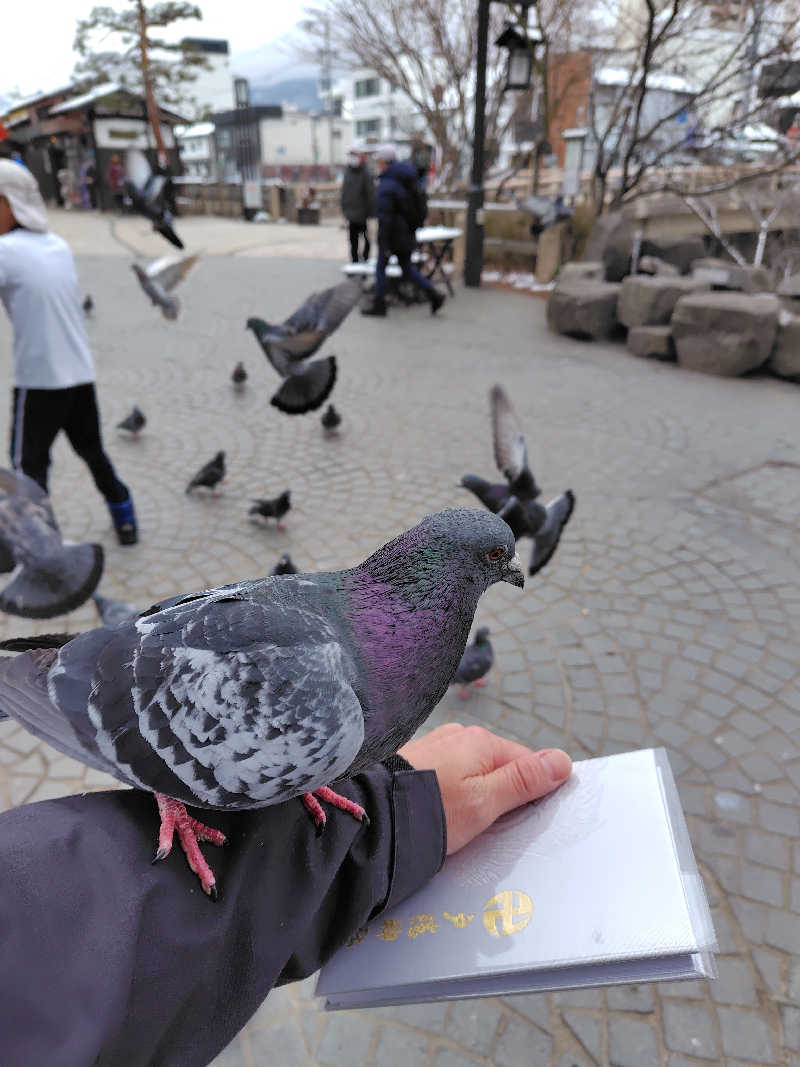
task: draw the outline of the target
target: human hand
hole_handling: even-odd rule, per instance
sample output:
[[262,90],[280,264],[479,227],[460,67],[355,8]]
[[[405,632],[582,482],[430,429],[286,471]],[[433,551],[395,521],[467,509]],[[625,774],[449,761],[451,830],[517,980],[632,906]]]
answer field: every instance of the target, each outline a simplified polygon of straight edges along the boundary
[[536,752],[523,745],[502,738],[479,726],[465,727],[456,723],[447,723],[420,738],[409,742],[398,751],[416,770],[431,769],[436,771],[446,819],[448,855],[458,851],[505,813],[553,791],[569,777],[572,765],[570,757],[560,749],[547,749]]

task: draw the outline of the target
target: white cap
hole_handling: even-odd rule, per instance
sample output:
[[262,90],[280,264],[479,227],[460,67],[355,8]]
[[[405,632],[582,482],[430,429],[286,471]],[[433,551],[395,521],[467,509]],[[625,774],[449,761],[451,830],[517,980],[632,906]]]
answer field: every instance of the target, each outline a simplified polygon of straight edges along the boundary
[[0,195],[7,198],[16,221],[22,227],[31,231],[44,232],[48,230],[46,207],[35,179],[28,169],[23,164],[7,159],[0,159]]
[[378,146],[374,152],[374,158],[377,160],[382,160],[388,162],[394,161],[397,155],[397,151],[395,145],[391,143],[385,143]]
[[358,155],[362,155],[366,150],[364,140],[354,140],[349,147],[349,154]]

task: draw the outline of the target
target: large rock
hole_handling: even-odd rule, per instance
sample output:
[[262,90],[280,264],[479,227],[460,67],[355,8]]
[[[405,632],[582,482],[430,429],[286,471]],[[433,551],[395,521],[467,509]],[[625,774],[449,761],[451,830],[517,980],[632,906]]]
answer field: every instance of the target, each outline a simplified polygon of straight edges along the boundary
[[680,236],[673,238],[666,237],[652,238],[644,238],[641,245],[641,255],[646,256],[653,256],[676,267],[681,274],[688,274],[694,260],[705,255],[705,244],[700,236]]
[[628,328],[647,325],[664,325],[669,323],[672,313],[679,298],[689,292],[708,287],[692,278],[640,275],[629,275],[621,284],[617,313],[618,320]]
[[568,281],[574,281],[583,279],[598,280],[602,281],[604,269],[601,261],[591,261],[583,260],[568,262],[562,265],[558,274],[558,283],[561,284]]
[[694,261],[692,265],[692,275],[696,280],[707,283],[716,289],[751,293],[772,291],[773,287],[771,272],[765,268],[738,264],[715,258],[702,258]]
[[646,358],[651,358],[663,361],[675,361],[675,350],[671,326],[655,325],[657,326],[638,326],[629,330],[627,337],[627,347],[632,354]]
[[585,261],[602,261],[605,280],[611,282],[620,282],[631,270],[631,257],[635,230],[633,224],[619,212],[612,212],[599,216],[595,221],[587,242],[583,257]]
[[640,257],[638,264],[638,273],[650,275],[664,275],[674,277],[681,274],[678,268],[672,264],[665,261],[656,256],[650,255],[645,255]]
[[782,280],[777,287],[776,292],[780,296],[796,300],[800,299],[800,274],[796,274]]
[[782,378],[800,382],[800,317],[789,313],[782,309],[779,314],[779,326],[777,344],[766,365],[767,369]]
[[776,338],[780,305],[778,298],[771,294],[746,295],[741,293],[699,292],[685,295],[677,302],[671,322],[678,363],[686,368],[722,376],[737,376],[762,366],[770,355]]
[[547,307],[547,318],[550,328],[556,332],[579,338],[610,338],[618,329],[616,310],[620,286],[616,284],[590,280],[571,280],[557,285],[550,296]]

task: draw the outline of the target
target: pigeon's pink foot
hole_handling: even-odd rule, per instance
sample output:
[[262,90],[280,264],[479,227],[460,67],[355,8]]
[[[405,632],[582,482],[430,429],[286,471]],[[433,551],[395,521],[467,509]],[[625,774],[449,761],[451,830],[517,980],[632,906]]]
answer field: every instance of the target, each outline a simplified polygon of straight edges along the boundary
[[286,532],[286,525],[280,522],[277,522],[277,528],[279,531]]
[[485,679],[484,678],[480,678],[480,679],[475,680],[473,684],[478,687],[483,687],[487,684]]
[[320,787],[312,792],[304,793],[301,798],[306,810],[315,822],[318,836],[322,833],[325,827],[327,819],[325,812],[319,802],[321,800],[337,808],[350,814],[365,825],[369,825],[369,819],[365,810],[362,806],[344,796],[337,793],[328,787]]
[[470,689],[467,687],[459,690],[459,696],[462,700],[466,700],[470,698],[471,694]]
[[184,804],[163,794],[155,793],[161,821],[158,846],[153,862],[160,861],[168,856],[172,848],[174,833],[176,832],[190,868],[199,878],[203,891],[213,900],[217,900],[217,893],[215,876],[202,854],[198,842],[205,841],[221,847],[227,841],[223,833],[200,822],[189,815]]

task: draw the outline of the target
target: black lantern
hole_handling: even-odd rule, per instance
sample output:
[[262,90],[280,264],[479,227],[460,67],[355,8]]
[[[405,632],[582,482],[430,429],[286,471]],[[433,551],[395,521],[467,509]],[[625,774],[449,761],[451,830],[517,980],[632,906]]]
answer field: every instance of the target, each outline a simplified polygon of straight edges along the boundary
[[514,27],[510,24],[506,24],[505,28],[495,42],[496,46],[507,49],[508,53],[506,80],[504,91],[511,90],[527,90],[531,88],[534,53],[536,46],[541,40],[537,37],[531,38],[523,35]]

